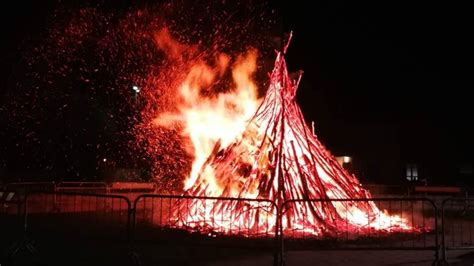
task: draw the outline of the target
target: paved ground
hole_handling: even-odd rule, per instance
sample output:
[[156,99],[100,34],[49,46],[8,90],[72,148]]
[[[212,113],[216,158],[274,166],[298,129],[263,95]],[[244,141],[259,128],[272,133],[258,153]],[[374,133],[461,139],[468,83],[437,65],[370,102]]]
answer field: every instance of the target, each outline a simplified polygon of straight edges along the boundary
[[[289,252],[285,261],[287,265],[291,266],[320,265],[328,266],[335,265],[356,265],[405,266],[413,266],[432,265],[433,257],[430,252],[397,252],[375,251],[360,251],[356,252],[338,251],[326,251],[322,252],[310,251],[303,252]],[[141,260],[142,265],[183,265],[238,266],[242,265],[256,266],[273,265],[273,259],[271,255],[263,255],[249,256],[241,252],[236,252],[235,256],[229,256],[223,259],[221,254],[215,254],[216,259],[204,258],[198,259],[195,254],[182,250],[180,257],[173,257],[169,254],[165,255],[156,252],[156,257],[150,262],[145,260]],[[132,265],[132,262],[127,260],[126,256],[121,256],[123,260],[118,263],[115,259],[103,258],[94,260],[78,259],[73,256],[67,259],[63,258],[45,259],[41,265]],[[450,259],[450,265],[473,265],[474,261],[474,253],[467,253],[465,254],[457,254],[455,259]],[[14,265],[37,265],[35,264],[28,264],[34,261],[27,258],[19,258],[20,264],[11,264]],[[108,254],[111,256],[117,256],[117,254]],[[51,255],[53,254],[44,253],[43,255]]]
[[[39,257],[35,258],[23,250],[18,255],[13,265],[72,265],[102,266],[107,265],[121,266],[133,265],[127,241],[115,241],[96,239],[90,239],[86,236],[79,240],[70,238],[66,235],[50,237],[46,234],[34,234],[35,245],[40,252]],[[273,254],[271,249],[260,250],[256,248],[240,247],[230,247],[211,245],[183,245],[175,243],[158,243],[138,242],[135,247],[142,266],[163,265],[179,265],[194,266],[198,265],[221,266],[238,266],[243,265],[256,266],[273,265]],[[285,264],[290,266],[321,265],[328,266],[335,265],[354,265],[407,266],[411,265],[415,266],[432,265],[434,258],[434,251],[290,251],[285,253]],[[474,251],[452,251],[448,252],[450,265],[474,265]],[[0,261],[2,266],[9,265],[4,261]],[[42,264],[32,264],[38,261]]]
[[[428,266],[433,264],[433,252],[421,251],[343,251],[299,251],[288,253],[285,261],[287,266],[304,266],[308,265],[335,266],[343,265],[360,266],[372,265],[377,266]],[[258,257],[235,259],[210,263],[207,265],[218,266],[234,266],[253,265],[257,266],[272,265],[272,260],[271,256],[258,256]],[[449,261],[449,265],[456,266],[470,266],[474,265],[474,252],[458,251],[450,253],[451,257]]]

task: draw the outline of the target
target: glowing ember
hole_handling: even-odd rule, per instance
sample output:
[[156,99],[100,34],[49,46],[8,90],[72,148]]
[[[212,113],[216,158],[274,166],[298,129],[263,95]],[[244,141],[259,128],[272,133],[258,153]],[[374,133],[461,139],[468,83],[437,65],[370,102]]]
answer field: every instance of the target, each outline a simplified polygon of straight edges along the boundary
[[[163,115],[157,120],[161,125],[178,120],[186,122],[183,134],[191,138],[195,158],[190,176],[185,183],[185,194],[194,196],[247,198],[252,199],[269,199],[280,205],[291,199],[335,199],[370,198],[370,194],[363,188],[356,178],[343,169],[312,133],[306,124],[295,100],[295,95],[299,80],[290,80],[283,54],[278,52],[265,97],[257,108],[256,87],[250,77],[255,69],[256,51],[251,51],[236,61],[232,72],[236,88],[230,92],[211,97],[203,97],[201,93],[215,81],[216,76],[223,75],[230,59],[225,55],[218,56],[214,68],[202,62],[195,63],[179,88],[183,101],[179,115]],[[391,216],[369,201],[334,201],[330,202],[296,203],[283,214],[282,221],[283,230],[295,230],[316,235],[335,233],[339,227],[357,233],[363,229],[393,231],[412,230],[407,221],[397,216]],[[190,205],[188,200],[175,213],[178,225],[198,230],[212,230],[227,233],[241,232],[243,223],[249,229],[243,234],[250,235],[271,231],[278,221],[270,203],[219,201],[211,203],[195,198]]]

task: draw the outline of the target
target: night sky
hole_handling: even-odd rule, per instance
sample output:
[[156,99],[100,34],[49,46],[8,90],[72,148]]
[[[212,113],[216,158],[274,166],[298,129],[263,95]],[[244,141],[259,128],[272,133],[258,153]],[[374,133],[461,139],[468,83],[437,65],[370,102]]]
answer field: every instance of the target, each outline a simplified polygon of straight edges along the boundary
[[[316,1],[310,3],[289,1],[285,3],[268,3],[266,12],[277,19],[271,34],[293,30],[294,38],[286,56],[291,71],[303,70],[304,74],[298,93],[298,100],[308,121],[315,121],[317,136],[335,154],[353,156],[357,175],[363,180],[382,183],[398,183],[403,181],[405,163],[418,163],[421,175],[433,183],[461,183],[467,181],[459,176],[459,168],[472,169],[473,155],[473,135],[471,114],[474,60],[472,33],[474,19],[467,4],[445,2],[441,3],[410,1],[387,2],[383,1]],[[25,49],[30,49],[30,43],[37,43],[46,30],[54,9],[60,4],[56,1],[23,1],[10,2],[11,7],[2,9],[1,21],[2,33],[1,51],[0,118],[2,125],[0,147],[0,176],[7,179],[24,174],[45,177],[51,170],[38,165],[32,154],[28,155],[29,146],[15,148],[15,141],[22,142],[27,136],[8,125],[11,114],[7,103],[13,102],[15,87],[24,68],[18,66]],[[75,174],[68,172],[70,161],[55,159],[55,172],[70,179],[97,176],[96,168],[92,167],[103,155],[85,149],[77,158]],[[146,4],[150,1],[105,1],[106,7],[121,12],[133,6]],[[61,128],[78,118],[72,114],[47,123],[48,128]],[[121,140],[106,134],[100,119],[96,119],[97,128],[88,127],[88,135],[101,134],[106,138],[113,138],[116,142]],[[64,153],[75,154],[75,148],[65,148],[67,143],[58,137],[54,147],[62,147]],[[48,145],[36,149],[37,156],[62,155],[47,151]],[[86,109],[101,111],[101,105],[87,100]],[[62,134],[77,130],[73,127]],[[41,134],[40,138],[51,138]]]
[[359,154],[369,162],[368,169],[400,159],[400,164],[411,161],[421,164],[426,178],[442,182],[455,182],[456,168],[464,163],[472,165],[473,130],[471,124],[471,115],[473,79],[473,41],[469,35],[474,19],[468,14],[469,7],[457,4],[402,1],[390,3],[379,1],[361,3],[357,1],[318,2],[314,8],[287,5],[284,12],[289,16],[285,24],[294,29],[296,37],[289,57],[290,65],[304,68],[306,77],[300,90],[300,101],[307,116],[315,119],[319,124],[320,137],[335,151]]

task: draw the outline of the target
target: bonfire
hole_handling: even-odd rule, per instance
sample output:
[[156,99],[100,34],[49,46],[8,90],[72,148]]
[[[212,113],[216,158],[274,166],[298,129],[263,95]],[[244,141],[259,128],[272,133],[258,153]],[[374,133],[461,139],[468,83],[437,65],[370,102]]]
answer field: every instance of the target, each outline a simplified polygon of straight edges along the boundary
[[[188,116],[186,133],[193,141],[196,152],[192,171],[185,184],[185,195],[196,197],[218,197],[269,200],[264,202],[238,200],[207,200],[200,198],[183,200],[175,210],[176,226],[204,232],[235,233],[246,235],[255,235],[271,232],[280,224],[283,231],[290,230],[317,236],[337,233],[341,230],[360,233],[375,230],[388,232],[410,230],[411,226],[403,219],[380,210],[373,201],[330,201],[330,199],[370,199],[371,195],[360,183],[356,177],[345,170],[321,143],[306,123],[295,98],[301,74],[295,79],[290,78],[284,57],[288,44],[281,51],[277,52],[273,70],[269,76],[269,84],[264,97],[255,107],[252,114],[244,120],[245,112],[241,112],[239,127],[235,128],[229,127],[232,132],[221,134],[222,138],[215,139],[207,153],[198,140],[197,129],[189,125],[203,122],[198,115],[205,113],[202,108],[193,107],[182,112]],[[194,93],[191,87],[197,84],[197,78],[206,77],[206,85],[212,81],[201,66],[200,72],[193,68],[181,88],[182,96],[188,98]],[[281,218],[277,215],[275,205],[282,209],[284,201],[296,200],[324,199],[320,201],[294,203],[292,207],[283,208]],[[213,133],[213,127],[227,128],[226,124],[216,125],[215,121],[201,126],[207,127],[201,137]],[[252,72],[256,67],[238,61],[237,68],[247,73]],[[252,89],[246,93],[238,92],[236,100],[241,100],[255,94]],[[238,82],[240,72],[236,71],[233,76]],[[219,112],[214,105],[208,113]]]

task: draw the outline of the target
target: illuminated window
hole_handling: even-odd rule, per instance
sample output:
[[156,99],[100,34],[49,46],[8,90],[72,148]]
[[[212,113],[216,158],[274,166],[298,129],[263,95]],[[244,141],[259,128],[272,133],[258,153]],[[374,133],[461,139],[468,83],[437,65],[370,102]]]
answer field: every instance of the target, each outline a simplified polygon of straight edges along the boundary
[[415,164],[407,164],[406,171],[406,179],[409,181],[417,181],[418,179],[418,172],[417,165]]

